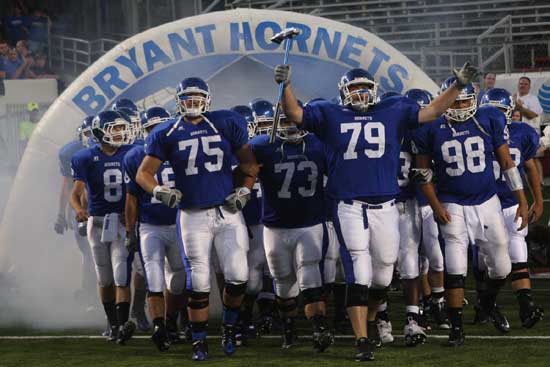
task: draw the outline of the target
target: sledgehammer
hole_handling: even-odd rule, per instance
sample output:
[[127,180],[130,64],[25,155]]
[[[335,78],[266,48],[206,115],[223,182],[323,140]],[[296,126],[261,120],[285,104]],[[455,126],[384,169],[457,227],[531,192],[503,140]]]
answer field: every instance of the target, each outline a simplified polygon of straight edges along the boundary
[[[300,34],[300,32],[297,28],[291,27],[293,28],[287,28],[273,36],[270,41],[275,43],[280,44],[284,41],[285,50],[283,64],[288,64],[288,59],[293,39],[293,37]],[[277,102],[275,107],[273,124],[271,129],[269,142],[272,143],[275,141],[276,134],[279,123],[281,112],[281,104],[282,96],[284,88],[284,83],[280,83],[279,88]]]

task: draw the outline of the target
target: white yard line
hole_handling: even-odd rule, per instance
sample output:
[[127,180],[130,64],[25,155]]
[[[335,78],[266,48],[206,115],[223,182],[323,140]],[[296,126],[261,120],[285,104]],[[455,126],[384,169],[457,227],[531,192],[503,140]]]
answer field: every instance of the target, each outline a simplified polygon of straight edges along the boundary
[[[43,335],[39,336],[0,336],[0,340],[44,340],[67,339],[106,339],[105,337],[97,335]],[[543,336],[539,335],[531,336],[518,336],[508,335],[494,336],[472,335],[467,335],[465,339],[470,340],[550,340],[550,335]],[[448,335],[428,335],[428,339],[447,339]],[[351,339],[354,337],[350,335],[336,335],[336,339]],[[279,339],[282,337],[271,335],[269,336],[263,336],[262,339],[267,339],[271,340],[275,339]],[[135,339],[150,339],[150,336],[142,335],[132,337]],[[219,339],[221,336],[213,335],[208,337],[208,339]],[[301,339],[310,339],[310,336],[300,336]],[[394,335],[395,338],[401,339],[404,337],[400,335]]]

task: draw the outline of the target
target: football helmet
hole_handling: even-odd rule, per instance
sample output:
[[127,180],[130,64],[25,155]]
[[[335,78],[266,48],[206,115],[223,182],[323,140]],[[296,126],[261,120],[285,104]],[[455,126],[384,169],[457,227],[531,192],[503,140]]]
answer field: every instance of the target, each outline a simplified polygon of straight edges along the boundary
[[405,97],[407,97],[415,101],[419,104],[421,108],[425,108],[427,106],[433,101],[433,97],[431,93],[426,90],[422,89],[414,88],[409,90],[405,93]]
[[[473,84],[469,83],[461,90],[456,100],[457,101],[465,101],[470,100],[470,105],[464,108],[453,108],[451,107],[447,109],[444,115],[451,120],[461,122],[465,121],[472,117],[476,113],[477,109],[477,98],[475,90]],[[441,86],[440,90],[440,94],[446,90],[453,85],[456,80],[454,76],[445,80]]]
[[95,116],[91,115],[90,116],[86,116],[77,130],[78,136],[79,141],[85,146],[88,147],[92,145],[94,141],[94,138],[92,134],[92,122]]
[[129,144],[132,138],[131,125],[129,118],[125,115],[116,111],[108,110],[99,113],[92,121],[92,134],[99,143],[104,143],[114,147],[119,147],[125,144]]
[[254,123],[254,119],[252,110],[249,106],[243,105],[238,105],[231,108],[231,111],[235,112],[239,114],[244,117],[247,123],[248,138],[250,139],[254,137],[255,135],[255,129],[256,125]]
[[144,138],[148,135],[147,129],[153,127],[158,124],[168,121],[171,117],[168,111],[162,107],[157,106],[147,109],[144,113],[142,119],[142,126]]
[[512,115],[515,108],[515,103],[513,99],[511,94],[506,90],[501,88],[494,88],[486,91],[483,95],[480,100],[480,107],[483,106],[488,105],[496,107],[503,112],[506,118],[507,124],[511,123],[512,119]]
[[141,125],[141,120],[138,108],[134,102],[129,99],[125,98],[121,98],[113,103],[112,110],[118,112],[127,116],[131,123],[130,130],[130,138],[132,142],[142,136]]
[[[338,85],[341,100],[343,105],[360,112],[365,112],[368,108],[376,103],[378,83],[376,83],[372,75],[364,69],[356,68],[348,71],[342,76]],[[350,90],[351,86],[361,85],[365,88]]]
[[[278,126],[276,134],[279,138],[285,141],[294,142],[298,142],[302,140],[308,133],[308,132],[299,128],[295,122],[289,121],[285,115],[281,113],[281,119]],[[298,104],[302,108],[304,107],[303,102],[297,99]]]
[[254,135],[260,135],[269,134],[273,123],[274,117],[274,107],[272,103],[264,99],[257,98],[251,101],[249,105],[252,111],[253,118],[252,127],[248,129],[254,129]]
[[191,77],[183,80],[179,83],[176,89],[176,106],[177,112],[183,116],[197,117],[208,111],[209,111],[211,103],[211,96],[208,84],[203,79],[196,77]]

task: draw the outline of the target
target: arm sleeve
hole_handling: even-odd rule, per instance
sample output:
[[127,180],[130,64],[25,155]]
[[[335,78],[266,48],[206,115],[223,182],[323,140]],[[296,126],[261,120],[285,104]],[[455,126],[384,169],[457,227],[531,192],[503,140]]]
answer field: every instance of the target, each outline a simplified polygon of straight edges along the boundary
[[79,181],[87,182],[86,167],[84,158],[80,155],[77,155],[73,156],[71,161],[72,175],[74,181],[80,180]]
[[326,124],[326,120],[324,110],[328,103],[324,101],[317,101],[307,105],[303,107],[302,127],[304,130],[312,132],[318,137],[322,140],[324,140],[324,125]]
[[166,133],[165,129],[158,129],[160,130],[155,130],[147,137],[146,142],[144,147],[146,155],[154,157],[164,162],[168,160],[167,147],[166,140]]

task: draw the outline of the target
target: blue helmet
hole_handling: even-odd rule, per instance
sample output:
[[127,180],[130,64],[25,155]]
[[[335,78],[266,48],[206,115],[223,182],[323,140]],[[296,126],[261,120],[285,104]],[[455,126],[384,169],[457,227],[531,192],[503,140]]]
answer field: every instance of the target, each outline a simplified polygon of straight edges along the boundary
[[95,116],[91,115],[90,116],[86,116],[77,130],[79,140],[84,146],[89,147],[94,140],[94,138],[92,134],[92,123]]
[[126,110],[133,111],[136,113],[138,112],[138,108],[136,104],[131,100],[126,98],[121,98],[114,102],[111,108],[111,109],[115,111],[119,111],[122,109]]
[[274,117],[274,107],[272,103],[264,99],[257,98],[251,101],[249,105],[252,111],[253,117],[252,127],[254,131],[254,135],[259,135],[268,134],[270,131],[273,123]]
[[111,146],[116,147],[130,143],[132,138],[131,123],[127,116],[112,110],[107,110],[99,113],[92,121],[92,133],[93,135],[99,143],[105,143]]
[[177,112],[183,116],[196,117],[210,110],[211,98],[208,84],[202,79],[197,77],[190,77],[181,81],[176,88],[176,104]]
[[148,134],[147,129],[153,127],[158,124],[168,121],[171,117],[169,112],[162,107],[156,106],[148,109],[144,112],[142,122],[142,127],[144,135],[145,136]]
[[504,114],[508,123],[511,123],[513,111],[515,108],[515,103],[513,99],[511,94],[506,90],[501,88],[494,88],[486,91],[480,100],[480,106],[485,106],[487,105],[494,106],[500,109]]
[[400,96],[402,95],[398,92],[394,91],[388,91],[386,92],[385,92],[377,98],[377,102],[380,102],[391,97]]
[[405,93],[405,97],[407,97],[415,101],[419,104],[421,108],[423,108],[427,106],[433,101],[433,97],[431,93],[426,90],[422,89],[414,88],[409,90]]
[[[299,128],[296,123],[286,118],[287,115],[281,114],[281,119],[277,128],[276,135],[281,139],[286,141],[297,142],[301,141],[308,133],[308,132]],[[302,109],[304,106],[303,102],[297,98],[297,103]]]
[[[445,116],[451,120],[456,121],[465,121],[474,116],[477,110],[477,96],[473,84],[469,83],[461,90],[456,100],[459,101],[466,101],[470,100],[470,105],[466,107],[462,108],[448,108],[445,113]],[[457,79],[453,76],[445,80],[441,86],[440,90],[440,94],[442,93],[454,84]]]
[[247,123],[248,136],[249,138],[250,139],[255,136],[255,130],[254,119],[252,110],[249,106],[243,105],[238,105],[231,108],[231,111],[235,112],[239,114],[244,117]]
[[138,138],[142,137],[140,113],[137,106],[134,102],[129,99],[125,98],[121,98],[113,103],[112,110],[120,113],[128,117],[131,123],[131,142]]
[[[338,85],[341,100],[343,105],[360,112],[365,112],[368,108],[376,103],[377,91],[378,85],[371,74],[365,70],[360,68],[356,68],[348,71],[342,76]],[[350,91],[350,87],[356,85],[361,85],[365,88]]]

